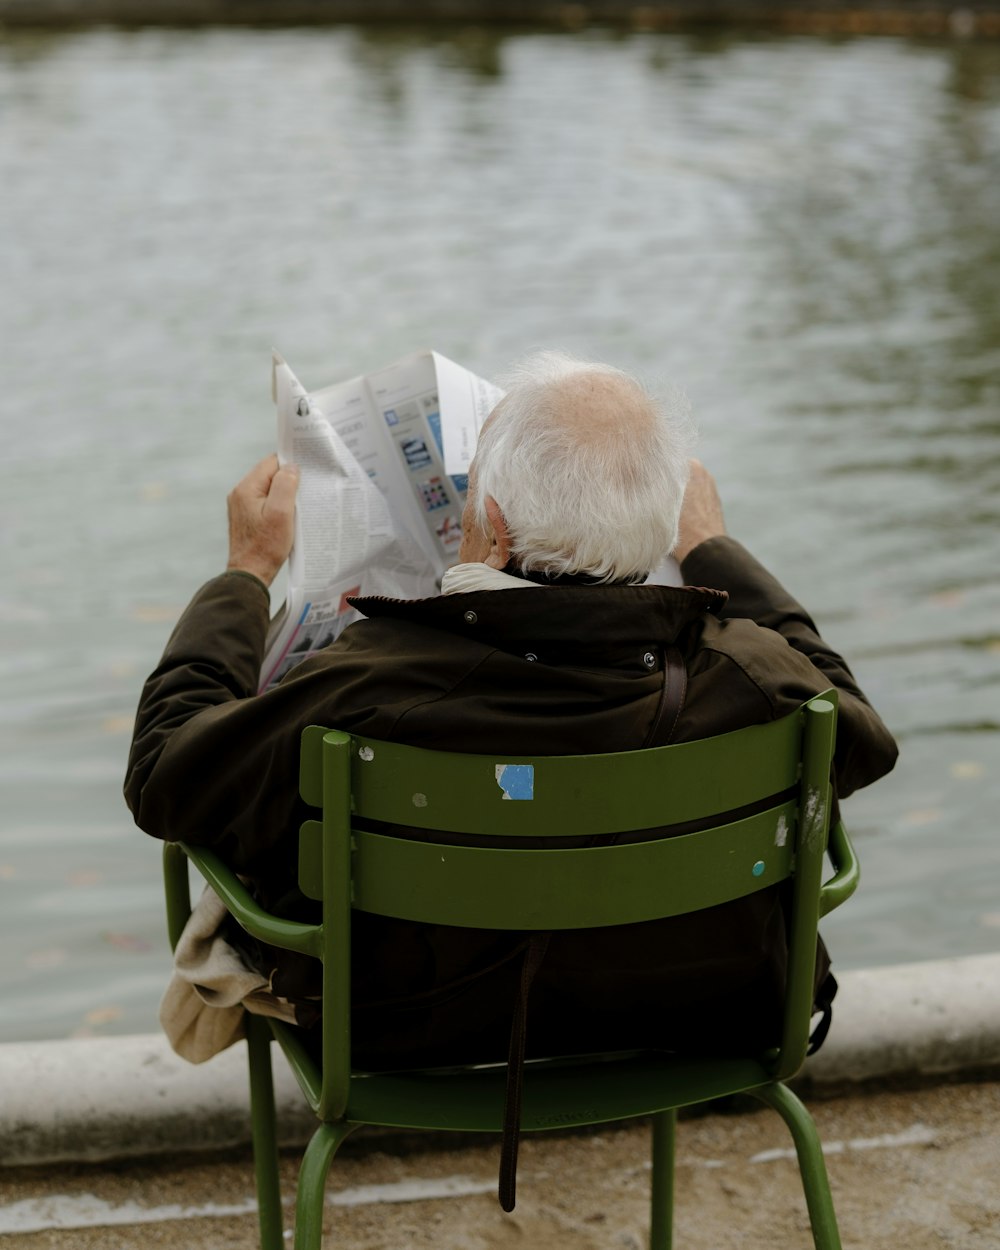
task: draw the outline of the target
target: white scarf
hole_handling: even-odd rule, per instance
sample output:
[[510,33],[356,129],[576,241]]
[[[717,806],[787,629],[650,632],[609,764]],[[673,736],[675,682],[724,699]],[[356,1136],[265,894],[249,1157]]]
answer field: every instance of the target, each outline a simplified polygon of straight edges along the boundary
[[487,590],[510,589],[521,589],[531,587],[542,588],[539,583],[516,577],[481,563],[465,563],[453,566],[444,573],[441,584],[441,590],[443,595]]

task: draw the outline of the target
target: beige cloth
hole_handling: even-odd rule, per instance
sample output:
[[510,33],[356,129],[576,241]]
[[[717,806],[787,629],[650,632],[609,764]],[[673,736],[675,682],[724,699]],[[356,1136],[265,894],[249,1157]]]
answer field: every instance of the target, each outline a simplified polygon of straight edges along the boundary
[[245,1036],[244,1010],[296,1023],[293,1005],[272,993],[267,978],[247,964],[242,955],[223,935],[222,928],[227,909],[212,887],[207,885],[182,932],[174,954],[174,972],[161,1001],[158,1019],[173,1050],[191,1063],[202,1063]]

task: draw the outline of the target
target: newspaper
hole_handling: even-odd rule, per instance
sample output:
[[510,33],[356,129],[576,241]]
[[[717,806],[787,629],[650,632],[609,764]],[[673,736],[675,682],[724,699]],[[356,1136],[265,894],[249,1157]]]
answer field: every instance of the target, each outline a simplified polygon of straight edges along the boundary
[[346,601],[355,594],[417,599],[435,594],[444,571],[456,560],[461,539],[461,514],[468,486],[467,473],[481,425],[504,392],[436,352],[423,352],[403,359],[379,371],[308,393],[280,354],[273,355],[272,394],[277,407],[279,463],[296,462],[300,469],[294,542],[289,561],[287,599],[270,626],[259,689],[274,685],[295,665],[328,645],[360,615]]

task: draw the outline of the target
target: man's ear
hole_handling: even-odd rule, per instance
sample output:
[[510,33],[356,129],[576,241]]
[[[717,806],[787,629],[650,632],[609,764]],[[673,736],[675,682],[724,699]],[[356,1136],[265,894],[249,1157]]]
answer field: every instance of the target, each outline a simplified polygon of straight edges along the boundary
[[487,495],[484,502],[485,511],[493,530],[493,545],[489,554],[484,562],[491,567],[502,569],[509,563],[511,554],[511,541],[507,523],[503,512],[498,504],[492,496]]

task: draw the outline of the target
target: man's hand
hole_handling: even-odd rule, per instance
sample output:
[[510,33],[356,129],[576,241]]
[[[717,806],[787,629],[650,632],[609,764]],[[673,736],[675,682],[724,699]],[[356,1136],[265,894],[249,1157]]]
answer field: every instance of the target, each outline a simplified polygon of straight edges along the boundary
[[721,502],[714,478],[699,460],[693,458],[690,462],[690,475],[683,502],[679,523],[679,538],[672,554],[680,562],[700,543],[710,538],[726,534]]
[[277,456],[272,454],[258,463],[229,494],[227,501],[229,528],[229,549],[228,570],[251,573],[269,586],[289,554],[294,540],[295,499],[299,481],[298,467],[290,464],[279,469]]

